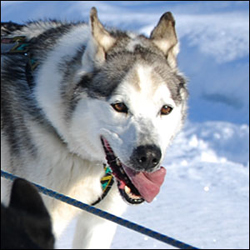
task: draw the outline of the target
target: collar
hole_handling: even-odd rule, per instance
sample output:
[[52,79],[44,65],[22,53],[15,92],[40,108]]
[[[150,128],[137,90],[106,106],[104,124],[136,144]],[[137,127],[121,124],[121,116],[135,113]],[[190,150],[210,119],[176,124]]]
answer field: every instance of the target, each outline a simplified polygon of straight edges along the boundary
[[103,192],[101,196],[96,201],[91,204],[91,206],[94,206],[103,200],[106,196],[110,190],[114,182],[114,178],[113,177],[111,168],[108,165],[104,164],[104,169],[105,173],[103,177],[101,179],[101,183]]

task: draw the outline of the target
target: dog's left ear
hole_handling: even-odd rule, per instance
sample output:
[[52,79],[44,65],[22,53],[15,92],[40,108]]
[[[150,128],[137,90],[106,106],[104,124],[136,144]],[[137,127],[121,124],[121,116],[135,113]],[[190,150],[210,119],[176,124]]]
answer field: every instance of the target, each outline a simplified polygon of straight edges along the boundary
[[175,28],[175,21],[173,16],[171,12],[165,12],[167,13],[163,14],[158,23],[151,33],[150,38],[153,42],[166,56],[168,62],[171,68],[176,68],[177,66],[177,60],[176,58],[179,51],[178,42],[176,33]]
[[102,62],[105,60],[105,53],[113,46],[116,41],[117,40],[113,37],[111,35],[104,27],[99,20],[97,15],[97,11],[95,7],[94,6],[91,10],[90,15],[90,21],[92,36],[96,45],[96,54],[95,59],[96,57],[97,61],[101,63]]

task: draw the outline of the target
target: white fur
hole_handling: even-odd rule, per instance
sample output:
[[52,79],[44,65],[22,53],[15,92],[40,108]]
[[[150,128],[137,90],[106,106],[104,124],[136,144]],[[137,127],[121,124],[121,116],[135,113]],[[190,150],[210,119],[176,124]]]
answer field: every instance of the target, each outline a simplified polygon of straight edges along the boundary
[[[37,157],[33,159],[27,156],[27,161],[24,162],[25,168],[20,169],[18,175],[24,177],[29,180],[62,193],[85,203],[90,204],[98,199],[102,192],[101,189],[100,180],[104,173],[101,162],[92,162],[81,158],[74,154],[69,153],[60,140],[47,132],[42,128],[30,122],[31,133],[39,150]],[[97,217],[74,207],[43,195],[44,200],[52,218],[53,228],[57,239],[74,216],[81,216],[76,229],[76,235],[74,241],[74,248],[108,248],[110,245],[115,232],[116,225],[100,219]],[[120,216],[124,212],[126,205],[120,196],[116,185],[114,185],[108,196],[101,204],[96,207],[100,208]],[[10,182],[4,180],[2,184],[5,182],[5,188],[1,189],[2,197],[7,205],[9,196]],[[10,161],[4,157],[1,162],[2,166],[9,166]],[[101,236],[103,241],[95,231],[103,230]],[[4,135],[1,141],[4,142]],[[2,149],[7,148],[2,145]],[[0,153],[5,153],[5,150]]]
[[70,141],[68,131],[66,125],[64,121],[63,104],[60,93],[62,77],[59,73],[57,67],[61,60],[63,60],[63,57],[69,56],[75,53],[79,47],[85,45],[90,38],[90,31],[87,25],[83,25],[75,28],[73,30],[62,37],[53,51],[49,55],[36,76],[36,82],[38,83],[35,89],[35,96],[38,101],[39,106],[43,109],[48,119],[57,130],[61,137],[67,141]]

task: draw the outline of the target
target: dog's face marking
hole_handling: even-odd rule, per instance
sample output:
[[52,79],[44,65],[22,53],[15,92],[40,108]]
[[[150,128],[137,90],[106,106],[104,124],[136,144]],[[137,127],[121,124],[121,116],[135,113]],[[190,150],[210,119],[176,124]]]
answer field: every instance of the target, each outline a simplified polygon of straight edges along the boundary
[[[78,145],[80,150],[84,146],[86,147],[80,151],[101,162],[105,157],[100,140],[102,136],[108,141],[115,154],[126,164],[136,169],[132,164],[134,152],[139,146],[152,145],[160,149],[161,154],[161,158],[156,166],[152,166],[152,170],[158,168],[163,157],[165,151],[174,136],[181,126],[185,107],[186,91],[180,81],[184,81],[171,61],[166,60],[171,53],[171,60],[174,59],[171,47],[175,48],[176,38],[169,41],[161,48],[162,37],[161,30],[156,27],[152,33],[152,39],[127,33],[110,34],[104,28],[96,17],[92,17],[92,31],[93,37],[97,42],[97,48],[92,48],[84,53],[83,58],[92,53],[97,53],[93,56],[96,60],[96,68],[88,77],[87,81],[84,74],[80,82],[84,91],[83,99],[76,105],[76,109],[72,118],[72,131],[74,146]],[[117,105],[122,105],[124,110],[117,111]],[[169,23],[169,15],[164,15],[162,19],[164,23],[164,17]],[[85,128],[84,121],[89,121]],[[170,110],[168,115],[167,111],[163,112],[162,110]],[[89,129],[90,133],[86,133]],[[87,142],[85,146],[83,142]],[[84,134],[80,131],[83,130]]]
[[[171,71],[165,61],[165,66],[169,73],[164,75],[158,70],[159,64],[151,65],[144,61],[138,60],[130,68],[123,78],[117,77],[121,80],[112,91],[110,95],[100,97],[100,93],[93,99],[92,94],[93,90],[91,90],[91,99],[85,96],[82,99],[78,104],[72,120],[72,133],[81,146],[87,142],[85,147],[82,152],[89,151],[89,155],[96,156],[96,161],[105,159],[100,141],[100,136],[104,136],[109,142],[111,146],[119,158],[125,163],[130,165],[133,150],[142,145],[155,145],[160,148],[163,155],[175,132],[179,130],[179,124],[182,118],[181,110],[181,106],[178,102],[177,98],[173,98],[179,93],[173,87],[179,84],[177,76],[170,72]],[[124,103],[129,111],[126,113],[116,111],[111,105],[117,103]],[[161,110],[165,105],[169,106],[174,110],[168,115],[161,115]],[[104,72],[109,75],[106,67]],[[114,75],[112,80],[117,81]],[[93,129],[95,132],[95,137],[93,137]],[[108,84],[105,80],[102,84]],[[172,85],[173,91],[169,90]],[[91,132],[85,134],[86,130]],[[87,125],[85,121],[89,121]],[[85,135],[89,135],[88,139]]]
[[[130,164],[133,151],[138,147],[144,145],[154,145],[160,148],[163,155],[176,129],[177,124],[181,121],[180,107],[176,104],[171,96],[171,93],[166,82],[150,65],[137,63],[132,68],[123,81],[114,92],[112,96],[109,100],[109,104],[122,103],[127,106],[127,113],[117,111],[113,109],[110,110],[113,119],[111,124],[118,124],[108,131],[103,132],[104,137],[108,140],[115,152],[125,164]],[[161,110],[165,105],[172,108],[172,112],[167,115],[162,115]],[[119,132],[117,128],[123,128]]]

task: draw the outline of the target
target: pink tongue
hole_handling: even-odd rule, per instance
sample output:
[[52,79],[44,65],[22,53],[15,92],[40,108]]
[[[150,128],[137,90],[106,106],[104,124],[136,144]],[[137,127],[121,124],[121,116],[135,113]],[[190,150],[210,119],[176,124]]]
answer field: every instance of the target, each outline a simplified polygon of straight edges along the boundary
[[159,192],[160,191],[160,187],[162,184],[164,180],[164,178],[166,174],[166,170],[163,166],[158,170],[152,173],[142,172],[136,172],[130,168],[129,168],[124,165],[123,166],[123,167],[126,173],[129,177],[133,184],[137,189],[142,197],[143,198],[148,202],[151,202],[156,196]]

